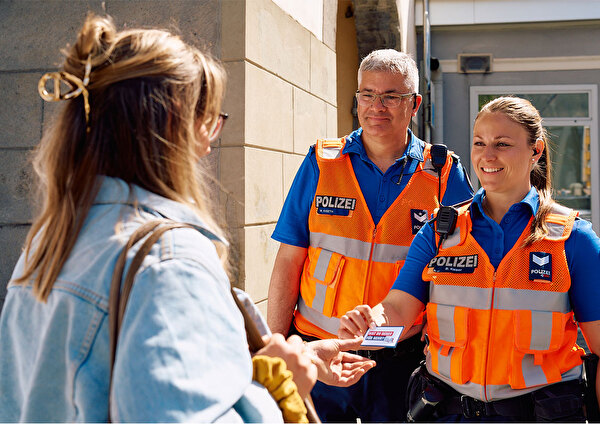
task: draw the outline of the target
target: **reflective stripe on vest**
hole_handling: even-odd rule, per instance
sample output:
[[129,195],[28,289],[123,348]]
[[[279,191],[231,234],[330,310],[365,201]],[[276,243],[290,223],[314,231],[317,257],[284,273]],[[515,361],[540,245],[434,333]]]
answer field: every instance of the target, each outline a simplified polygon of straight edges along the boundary
[[457,229],[445,239],[443,240],[442,244],[442,248],[446,249],[458,245],[460,241],[460,229]]
[[298,310],[306,319],[315,324],[332,335],[336,335],[339,329],[340,322],[339,318],[331,317],[326,317],[319,311],[307,306],[303,299],[299,297],[297,306]]
[[[338,252],[345,257],[368,261],[371,254],[372,243],[354,239],[347,238],[321,233],[314,233],[310,232],[310,245],[320,247],[325,250]],[[375,262],[393,263],[405,259],[409,248],[408,246],[401,246],[385,244],[377,244],[373,246],[373,251],[372,255]]]
[[527,225],[515,245],[502,260],[497,269],[492,266],[486,254],[470,233],[471,224],[468,207],[461,209],[455,234],[461,235],[451,248],[443,247],[436,258],[431,260],[423,272],[423,279],[430,282],[430,296],[427,312],[430,340],[430,347],[427,357],[428,369],[461,393],[486,401],[516,396],[562,380],[577,378],[581,372],[581,350],[576,345],[577,330],[569,299],[570,278],[563,244],[569,236],[577,213],[565,208],[554,208],[546,219],[549,233],[545,238],[528,246],[523,244],[531,225]]
[[[446,377],[449,373],[442,375],[434,372],[431,366],[431,357],[427,355],[426,362],[426,367],[431,374],[435,375],[459,393],[478,399],[483,399],[486,392],[489,399],[496,400],[510,398],[530,393],[539,389],[539,386],[531,387],[524,389],[513,389],[509,384],[499,385],[489,385],[485,386],[471,382],[463,384],[455,384],[450,378]],[[561,374],[561,381],[568,381],[580,379],[582,374],[582,365],[574,367],[567,371]],[[449,370],[449,364],[444,366]],[[448,358],[452,357],[449,354]]]
[[[430,303],[449,304],[474,309],[488,309],[491,305],[493,309],[514,310],[520,310],[524,309],[537,310],[545,310],[563,313],[568,313],[571,309],[569,298],[566,293],[544,292],[534,290],[503,288],[495,288],[467,287],[447,285],[437,285],[433,284],[430,290]],[[493,306],[491,303],[493,295]]]
[[[414,214],[424,225],[435,208],[439,206],[437,173],[432,166],[429,152],[430,146],[426,145],[424,152],[424,162],[420,163],[404,189],[375,226],[355,176],[349,156],[342,153],[346,140],[318,140],[315,150],[319,167],[319,180],[309,216],[309,248],[301,277],[300,292],[294,324],[301,333],[319,338],[336,337],[340,317],[359,304],[375,305],[385,297],[405,260],[413,236]],[[442,170],[442,196],[445,191],[452,160],[449,152],[446,164]]]

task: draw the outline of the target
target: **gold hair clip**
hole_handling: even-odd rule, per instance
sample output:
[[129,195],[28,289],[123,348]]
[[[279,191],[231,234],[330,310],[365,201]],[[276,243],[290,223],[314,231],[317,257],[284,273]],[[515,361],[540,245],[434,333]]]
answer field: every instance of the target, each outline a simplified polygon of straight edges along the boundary
[[[68,100],[76,97],[82,94],[84,99],[84,106],[87,131],[89,133],[89,114],[90,110],[89,101],[89,95],[86,87],[89,82],[91,70],[91,55],[88,55],[86,62],[84,78],[83,81],[77,77],[67,72],[52,72],[44,74],[40,79],[38,83],[38,91],[42,99],[46,101],[55,101]],[[49,92],[46,88],[46,84],[48,80],[53,80],[53,91]],[[61,92],[60,82],[61,81],[69,87],[69,91],[65,93]]]

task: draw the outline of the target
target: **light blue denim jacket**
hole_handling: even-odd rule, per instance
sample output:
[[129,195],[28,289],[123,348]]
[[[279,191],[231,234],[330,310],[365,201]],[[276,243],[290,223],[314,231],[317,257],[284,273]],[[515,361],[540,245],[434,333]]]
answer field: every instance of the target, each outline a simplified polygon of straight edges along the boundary
[[[201,422],[271,422],[283,420],[277,406],[266,389],[252,381],[252,365],[246,342],[242,317],[231,296],[228,280],[210,238],[215,238],[192,210],[185,206],[134,186],[132,194],[138,203],[135,209],[127,184],[117,179],[104,177],[100,191],[71,253],[58,278],[46,303],[37,302],[30,287],[9,283],[8,292],[0,319],[0,422],[25,421],[65,422],[84,421],[100,422],[108,419],[109,375],[108,297],[112,273],[118,255],[129,236],[141,222],[158,216],[195,225],[200,231],[181,229],[169,231],[155,245],[138,272],[121,329],[115,364],[111,397],[113,421],[161,422],[174,421]],[[15,267],[13,278],[23,273],[23,255]],[[136,249],[132,249],[128,256],[130,261]]]

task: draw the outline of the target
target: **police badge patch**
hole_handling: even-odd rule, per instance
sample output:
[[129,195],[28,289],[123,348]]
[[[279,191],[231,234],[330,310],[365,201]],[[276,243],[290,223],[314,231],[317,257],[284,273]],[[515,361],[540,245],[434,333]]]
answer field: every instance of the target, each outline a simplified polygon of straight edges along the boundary
[[548,282],[552,282],[552,255],[548,253],[544,252],[530,252],[529,275],[529,280],[543,280]]
[[411,209],[410,214],[412,226],[412,233],[413,235],[417,234],[420,229],[425,225],[428,220],[428,211],[419,209]]
[[429,268],[433,268],[435,273],[473,273],[478,265],[478,254],[473,255],[457,256],[437,256],[431,259],[428,265]]
[[315,206],[317,210],[317,214],[343,216],[351,216],[351,212],[356,208],[356,198],[349,198],[325,195],[315,195]]

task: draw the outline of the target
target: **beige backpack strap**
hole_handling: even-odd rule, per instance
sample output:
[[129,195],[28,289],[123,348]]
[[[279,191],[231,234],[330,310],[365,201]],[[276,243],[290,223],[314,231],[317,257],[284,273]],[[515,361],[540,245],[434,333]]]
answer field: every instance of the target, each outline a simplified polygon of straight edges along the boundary
[[[111,421],[110,406],[110,394],[112,391],[112,377],[120,328],[123,318],[130,293],[132,289],[135,275],[139,269],[144,259],[158,239],[167,231],[176,228],[195,228],[188,224],[174,222],[162,219],[158,219],[144,223],[132,234],[118,257],[112,277],[109,295],[109,311],[108,315],[109,325],[110,361],[109,404],[109,422]],[[127,256],[129,249],[150,234],[147,238],[134,257],[130,265],[122,285],[121,282]]]
[[[195,228],[188,224],[179,223],[163,220],[153,220],[145,223],[136,230],[131,236],[119,257],[116,264],[111,283],[109,298],[109,329],[111,345],[111,374],[115,358],[116,346],[121,325],[129,296],[133,286],[135,276],[144,259],[158,239],[167,231],[176,228]],[[122,285],[121,284],[122,277],[126,261],[127,254],[130,248],[149,234],[151,235],[147,238],[134,257],[130,265]]]

